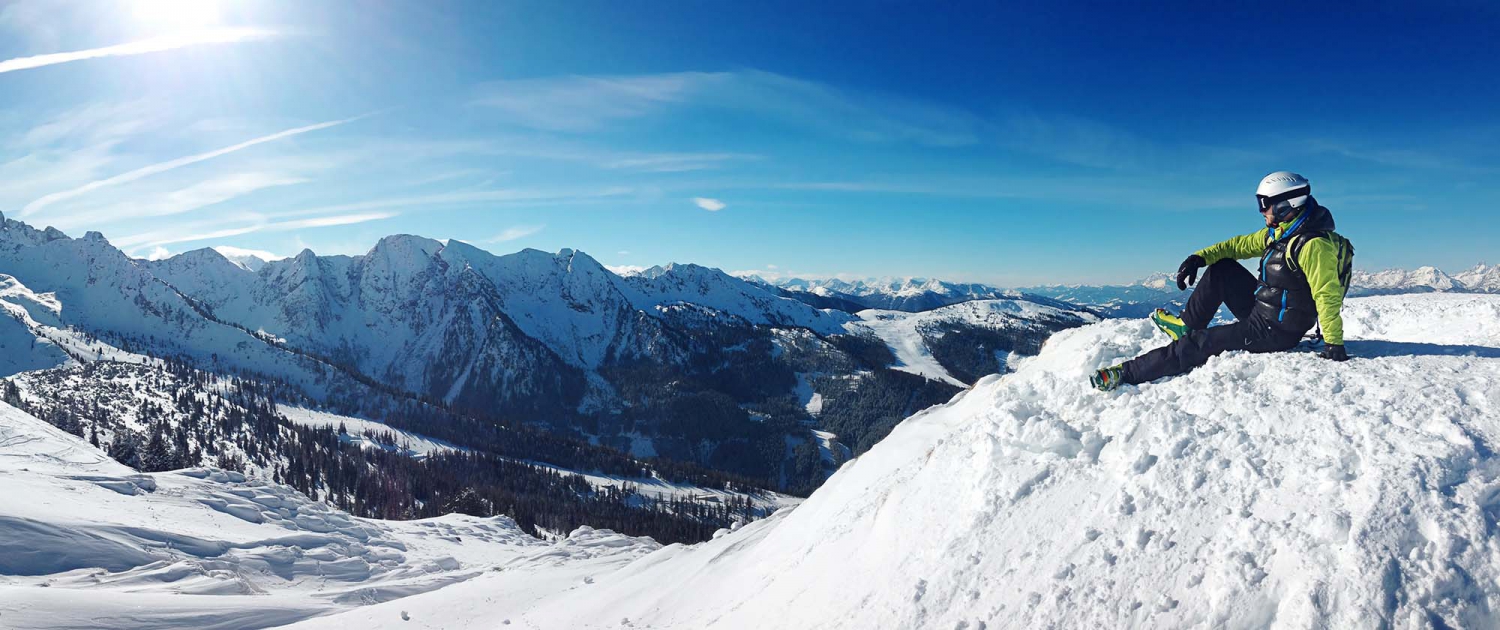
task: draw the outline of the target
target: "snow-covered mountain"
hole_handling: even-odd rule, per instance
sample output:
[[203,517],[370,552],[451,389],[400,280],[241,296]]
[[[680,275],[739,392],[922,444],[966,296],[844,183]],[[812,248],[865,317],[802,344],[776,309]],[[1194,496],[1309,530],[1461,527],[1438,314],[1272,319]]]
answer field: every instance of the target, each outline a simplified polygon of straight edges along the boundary
[[[0,265],[11,287],[0,300],[10,305],[5,309],[41,346],[49,342],[77,358],[141,361],[146,358],[124,347],[149,348],[149,355],[186,357],[301,383],[313,394],[324,395],[350,385],[333,365],[270,343],[253,333],[207,316],[197,303],[152,273],[147,262],[133,260],[115,248],[97,231],[75,240],[52,228],[41,230],[0,216]],[[247,273],[224,260],[225,266],[239,273]],[[18,328],[7,324],[13,336]]]
[[1392,269],[1379,272],[1371,272],[1356,270],[1351,280],[1351,293],[1358,295],[1372,295],[1402,293],[1465,291],[1468,287],[1443,271],[1431,266],[1426,266],[1411,270]]
[[1190,293],[1178,291],[1173,274],[1159,273],[1126,285],[1055,285],[1030,287],[1022,290],[1028,293],[1047,297],[1070,304],[1083,306],[1106,316],[1127,318],[1144,317],[1158,308],[1167,308],[1174,311],[1180,311]]
[[[884,442],[847,466],[799,508],[697,547],[665,549],[601,575],[574,592],[537,592],[501,576],[297,626],[401,628],[397,608],[434,624],[581,627],[618,623],[657,628],[1236,627],[1282,624],[1298,627],[1489,627],[1496,621],[1487,602],[1500,595],[1500,545],[1489,534],[1496,481],[1494,444],[1500,427],[1490,410],[1500,403],[1500,326],[1460,327],[1456,321],[1500,321],[1500,300],[1486,296],[1399,296],[1350,300],[1350,363],[1332,364],[1309,353],[1220,356],[1190,375],[1105,395],[1084,386],[1086,372],[1166,342],[1147,322],[1116,320],[1061,333],[1015,373],[986,381],[951,404],[907,420]],[[509,587],[524,603],[475,603],[483,594]],[[1398,384],[1383,377],[1394,367],[1411,376]]]
[[366,255],[320,257],[307,250],[290,260],[268,262],[258,273],[247,273],[212,250],[199,250],[148,264],[154,273],[211,309],[216,317],[352,364],[365,374],[425,395],[477,404],[494,398],[579,400],[585,387],[600,384],[585,374],[608,363],[638,359],[676,362],[692,351],[669,332],[671,307],[687,302],[749,325],[804,327],[823,333],[840,332],[849,316],[815,309],[794,300],[779,298],[719,271],[690,265],[675,265],[627,278],[616,275],[582,252],[567,249],[551,254],[530,249],[501,257],[456,240],[448,243],[405,235],[385,237]]
[[[1046,305],[1061,306],[1041,297],[1016,290],[998,288],[978,283],[957,283],[925,278],[886,278],[854,280],[828,279],[779,278],[772,281],[753,275],[747,275],[744,279],[761,285],[782,289],[789,296],[810,303],[827,303],[852,311],[871,309],[910,312],[923,312],[958,303],[977,300],[1010,299],[1032,300]],[[843,304],[856,306],[852,310]]]
[[[395,235],[381,240],[366,256],[319,256],[308,250],[291,259],[267,263],[258,273],[248,273],[209,248],[146,264],[152,273],[200,303],[217,319],[285,341],[288,345],[322,355],[395,387],[437,399],[534,413],[562,408],[582,395],[582,376],[541,339],[527,335],[502,308],[503,297],[495,285],[466,263],[453,264],[439,254],[447,248],[437,240]],[[558,405],[536,406],[536,400],[557,400]]]
[[1482,263],[1470,269],[1453,275],[1454,279],[1468,289],[1475,292],[1490,293],[1500,293],[1500,265],[1489,265]]
[[1392,269],[1378,272],[1354,271],[1350,295],[1375,295],[1432,292],[1485,293],[1500,293],[1500,267],[1481,264],[1465,271],[1450,275],[1435,267],[1425,266],[1412,270]]
[[[207,248],[156,261],[131,260],[96,232],[79,239],[5,219],[0,234],[0,266],[9,278],[0,299],[9,317],[0,328],[0,343],[10,350],[0,376],[79,361],[183,359],[197,368],[283,382],[299,394],[352,415],[380,416],[401,399],[432,401],[495,420],[528,422],[572,432],[639,457],[657,456],[704,465],[780,488],[806,487],[822,477],[844,448],[872,445],[899,418],[952,395],[952,388],[1004,367],[993,349],[963,359],[960,371],[927,374],[937,385],[886,378],[896,360],[892,349],[931,344],[937,337],[915,326],[902,329],[916,340],[876,335],[876,327],[845,311],[817,308],[714,269],[688,264],[672,264],[621,277],[576,250],[495,255],[470,245],[406,235],[388,236],[360,256],[321,256],[309,251],[251,269]],[[1033,354],[1043,334],[1084,320],[1062,318],[1039,327],[1020,310],[962,324],[979,345]],[[798,449],[825,456],[822,463],[797,455]],[[822,417],[839,426],[836,432],[818,424]],[[938,351],[941,361],[965,353]]]
[[252,272],[258,272],[267,262],[281,258],[266,252],[249,250],[228,246],[215,246],[213,249],[238,266]]

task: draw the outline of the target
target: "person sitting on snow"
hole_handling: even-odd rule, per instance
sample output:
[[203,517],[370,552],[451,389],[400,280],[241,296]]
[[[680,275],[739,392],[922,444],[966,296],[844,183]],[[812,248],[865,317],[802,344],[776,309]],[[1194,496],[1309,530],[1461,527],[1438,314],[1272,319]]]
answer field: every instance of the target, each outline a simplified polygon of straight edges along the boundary
[[[1250,234],[1236,237],[1196,252],[1183,262],[1176,277],[1180,291],[1197,284],[1180,317],[1160,308],[1150,317],[1174,342],[1119,365],[1101,369],[1090,377],[1091,384],[1106,392],[1125,384],[1138,384],[1187,372],[1207,362],[1210,357],[1235,349],[1258,353],[1285,351],[1296,346],[1307,331],[1320,324],[1324,342],[1321,357],[1341,362],[1349,358],[1343,345],[1341,311],[1352,267],[1353,246],[1335,232],[1332,214],[1312,197],[1309,180],[1295,173],[1280,171],[1264,177],[1255,193],[1267,227]],[[1226,305],[1238,321],[1228,325],[1208,327],[1221,305]],[[1259,280],[1235,261],[1259,257]],[[1198,270],[1206,266],[1201,282],[1197,282]]]

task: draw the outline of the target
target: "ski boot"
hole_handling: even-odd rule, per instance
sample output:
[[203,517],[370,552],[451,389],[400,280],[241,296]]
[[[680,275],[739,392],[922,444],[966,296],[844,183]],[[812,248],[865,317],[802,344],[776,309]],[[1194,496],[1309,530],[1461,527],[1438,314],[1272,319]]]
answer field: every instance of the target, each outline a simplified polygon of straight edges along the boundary
[[1152,322],[1173,340],[1178,340],[1187,335],[1191,331],[1179,317],[1164,309],[1159,308],[1149,316]]
[[1123,370],[1123,366],[1117,365],[1097,370],[1094,374],[1090,376],[1090,382],[1095,388],[1101,391],[1111,391],[1117,388],[1122,384]]

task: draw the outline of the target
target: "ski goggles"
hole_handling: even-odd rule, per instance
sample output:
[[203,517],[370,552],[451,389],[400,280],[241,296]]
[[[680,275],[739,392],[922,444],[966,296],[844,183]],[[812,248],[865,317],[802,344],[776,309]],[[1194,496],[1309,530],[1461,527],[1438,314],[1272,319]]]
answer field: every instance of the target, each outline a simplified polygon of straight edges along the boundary
[[[1310,187],[1304,186],[1273,196],[1256,195],[1259,209],[1262,214],[1269,212],[1279,214],[1305,203],[1305,199],[1310,193]],[[1301,198],[1301,202],[1294,205],[1293,201]]]

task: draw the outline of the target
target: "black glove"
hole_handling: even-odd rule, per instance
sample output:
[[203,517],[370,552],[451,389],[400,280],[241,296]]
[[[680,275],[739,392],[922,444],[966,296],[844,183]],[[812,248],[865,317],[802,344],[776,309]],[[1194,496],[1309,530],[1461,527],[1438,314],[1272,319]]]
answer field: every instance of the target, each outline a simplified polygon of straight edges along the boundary
[[1340,362],[1347,361],[1349,358],[1344,346],[1340,344],[1325,344],[1320,354],[1322,358]]
[[1187,286],[1195,284],[1198,274],[1198,270],[1206,265],[1205,259],[1195,254],[1188,257],[1180,266],[1176,278],[1177,284],[1180,290],[1186,290]]

